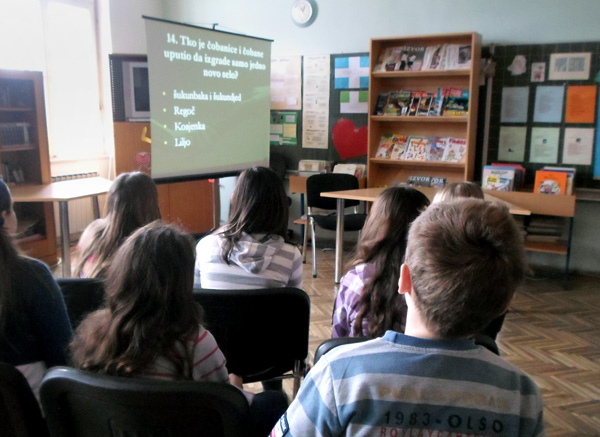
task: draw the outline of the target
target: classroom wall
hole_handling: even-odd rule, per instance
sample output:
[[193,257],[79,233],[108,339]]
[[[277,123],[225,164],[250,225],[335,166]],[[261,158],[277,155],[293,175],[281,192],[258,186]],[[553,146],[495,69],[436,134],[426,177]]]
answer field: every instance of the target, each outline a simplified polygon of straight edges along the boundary
[[[290,17],[292,0],[195,0],[110,0],[113,53],[146,53],[144,25],[141,14],[208,27],[218,22],[217,29],[275,40],[271,51],[274,55],[299,54],[303,55],[358,52],[369,51],[369,38],[422,34],[475,31],[481,34],[484,44],[527,44],[561,42],[600,41],[600,27],[596,24],[600,13],[600,0],[452,0],[422,0],[415,2],[403,0],[317,0],[318,15],[314,23],[307,28],[299,28],[293,24]],[[600,233],[596,231],[596,218],[600,216],[600,202],[578,202],[574,230],[574,240],[571,264],[573,270],[586,273],[600,274]],[[530,253],[531,263],[556,268],[564,268],[564,257]],[[298,214],[298,204],[294,201],[291,216]]]

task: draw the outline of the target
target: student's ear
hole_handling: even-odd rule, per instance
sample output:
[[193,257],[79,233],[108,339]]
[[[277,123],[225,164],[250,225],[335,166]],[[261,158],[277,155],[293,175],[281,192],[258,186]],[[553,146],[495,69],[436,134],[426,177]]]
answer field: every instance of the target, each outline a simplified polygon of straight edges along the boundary
[[406,264],[402,264],[401,268],[399,281],[398,285],[399,287],[398,292],[401,294],[410,294],[412,291],[412,281],[409,268]]

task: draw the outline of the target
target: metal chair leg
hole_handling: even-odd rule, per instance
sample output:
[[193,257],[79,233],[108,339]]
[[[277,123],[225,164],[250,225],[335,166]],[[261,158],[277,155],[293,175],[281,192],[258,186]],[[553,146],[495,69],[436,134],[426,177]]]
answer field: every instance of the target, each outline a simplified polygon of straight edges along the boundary
[[303,257],[303,264],[306,264],[307,255],[306,253],[307,247],[308,227],[308,220],[303,226],[304,230],[303,234],[303,249],[302,253]]
[[317,270],[316,247],[316,243],[315,228],[314,219],[311,217],[310,221],[311,231],[312,257],[313,257],[312,272],[313,278],[317,278]]

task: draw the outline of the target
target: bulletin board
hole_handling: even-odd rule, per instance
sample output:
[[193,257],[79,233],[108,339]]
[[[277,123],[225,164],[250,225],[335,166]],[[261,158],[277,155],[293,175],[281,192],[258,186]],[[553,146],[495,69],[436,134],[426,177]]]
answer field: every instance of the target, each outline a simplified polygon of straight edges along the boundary
[[496,46],[493,57],[496,65],[493,83],[487,163],[500,162],[521,163],[526,169],[525,185],[533,185],[536,171],[547,165],[553,166],[572,167],[576,169],[575,187],[600,189],[600,138],[598,134],[598,109],[599,97],[598,88],[600,60],[600,42],[579,43]]
[[[368,93],[369,63],[369,52],[364,52],[344,54],[335,54],[329,55],[330,70],[329,91],[328,142],[327,148],[303,148],[303,116],[302,109],[297,111],[283,110],[271,110],[271,120],[286,120],[286,114],[291,121],[292,115],[296,114],[297,132],[296,144],[271,144],[270,149],[272,155],[277,154],[284,158],[288,170],[297,170],[299,160],[306,159],[331,161],[335,163],[357,163],[366,164],[367,159]],[[364,148],[362,145],[364,136]]]

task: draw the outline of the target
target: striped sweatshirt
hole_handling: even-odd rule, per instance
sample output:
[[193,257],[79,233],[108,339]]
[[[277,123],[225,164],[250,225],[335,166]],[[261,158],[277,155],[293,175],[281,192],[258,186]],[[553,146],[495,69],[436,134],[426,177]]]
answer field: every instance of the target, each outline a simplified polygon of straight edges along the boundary
[[433,436],[544,436],[542,399],[539,390],[530,378],[500,357],[468,340],[434,340],[411,337],[388,330],[384,337],[361,343],[338,347],[321,358],[305,379],[297,396],[271,432],[271,436],[371,436],[384,437]]
[[218,234],[209,235],[200,240],[196,248],[196,254],[194,286],[209,289],[247,289],[270,288],[288,286],[302,288],[302,260],[299,250],[291,244],[285,243],[282,237],[274,235],[256,234],[250,235],[244,233],[242,237],[236,244],[232,252],[230,264],[226,264],[221,257],[221,250],[224,240],[222,236]]
[[[200,325],[198,335],[185,341],[177,343],[176,350],[177,356],[172,358],[178,361],[182,360],[189,361],[193,369],[190,373],[188,368],[186,373],[192,374],[192,379],[196,381],[205,381],[224,382],[229,383],[229,379],[228,372],[226,368],[226,360],[224,356],[211,333]],[[163,356],[159,356],[146,370],[141,376],[144,377],[170,380],[175,378],[176,373],[173,360],[168,357]],[[191,361],[186,359],[191,357]]]

